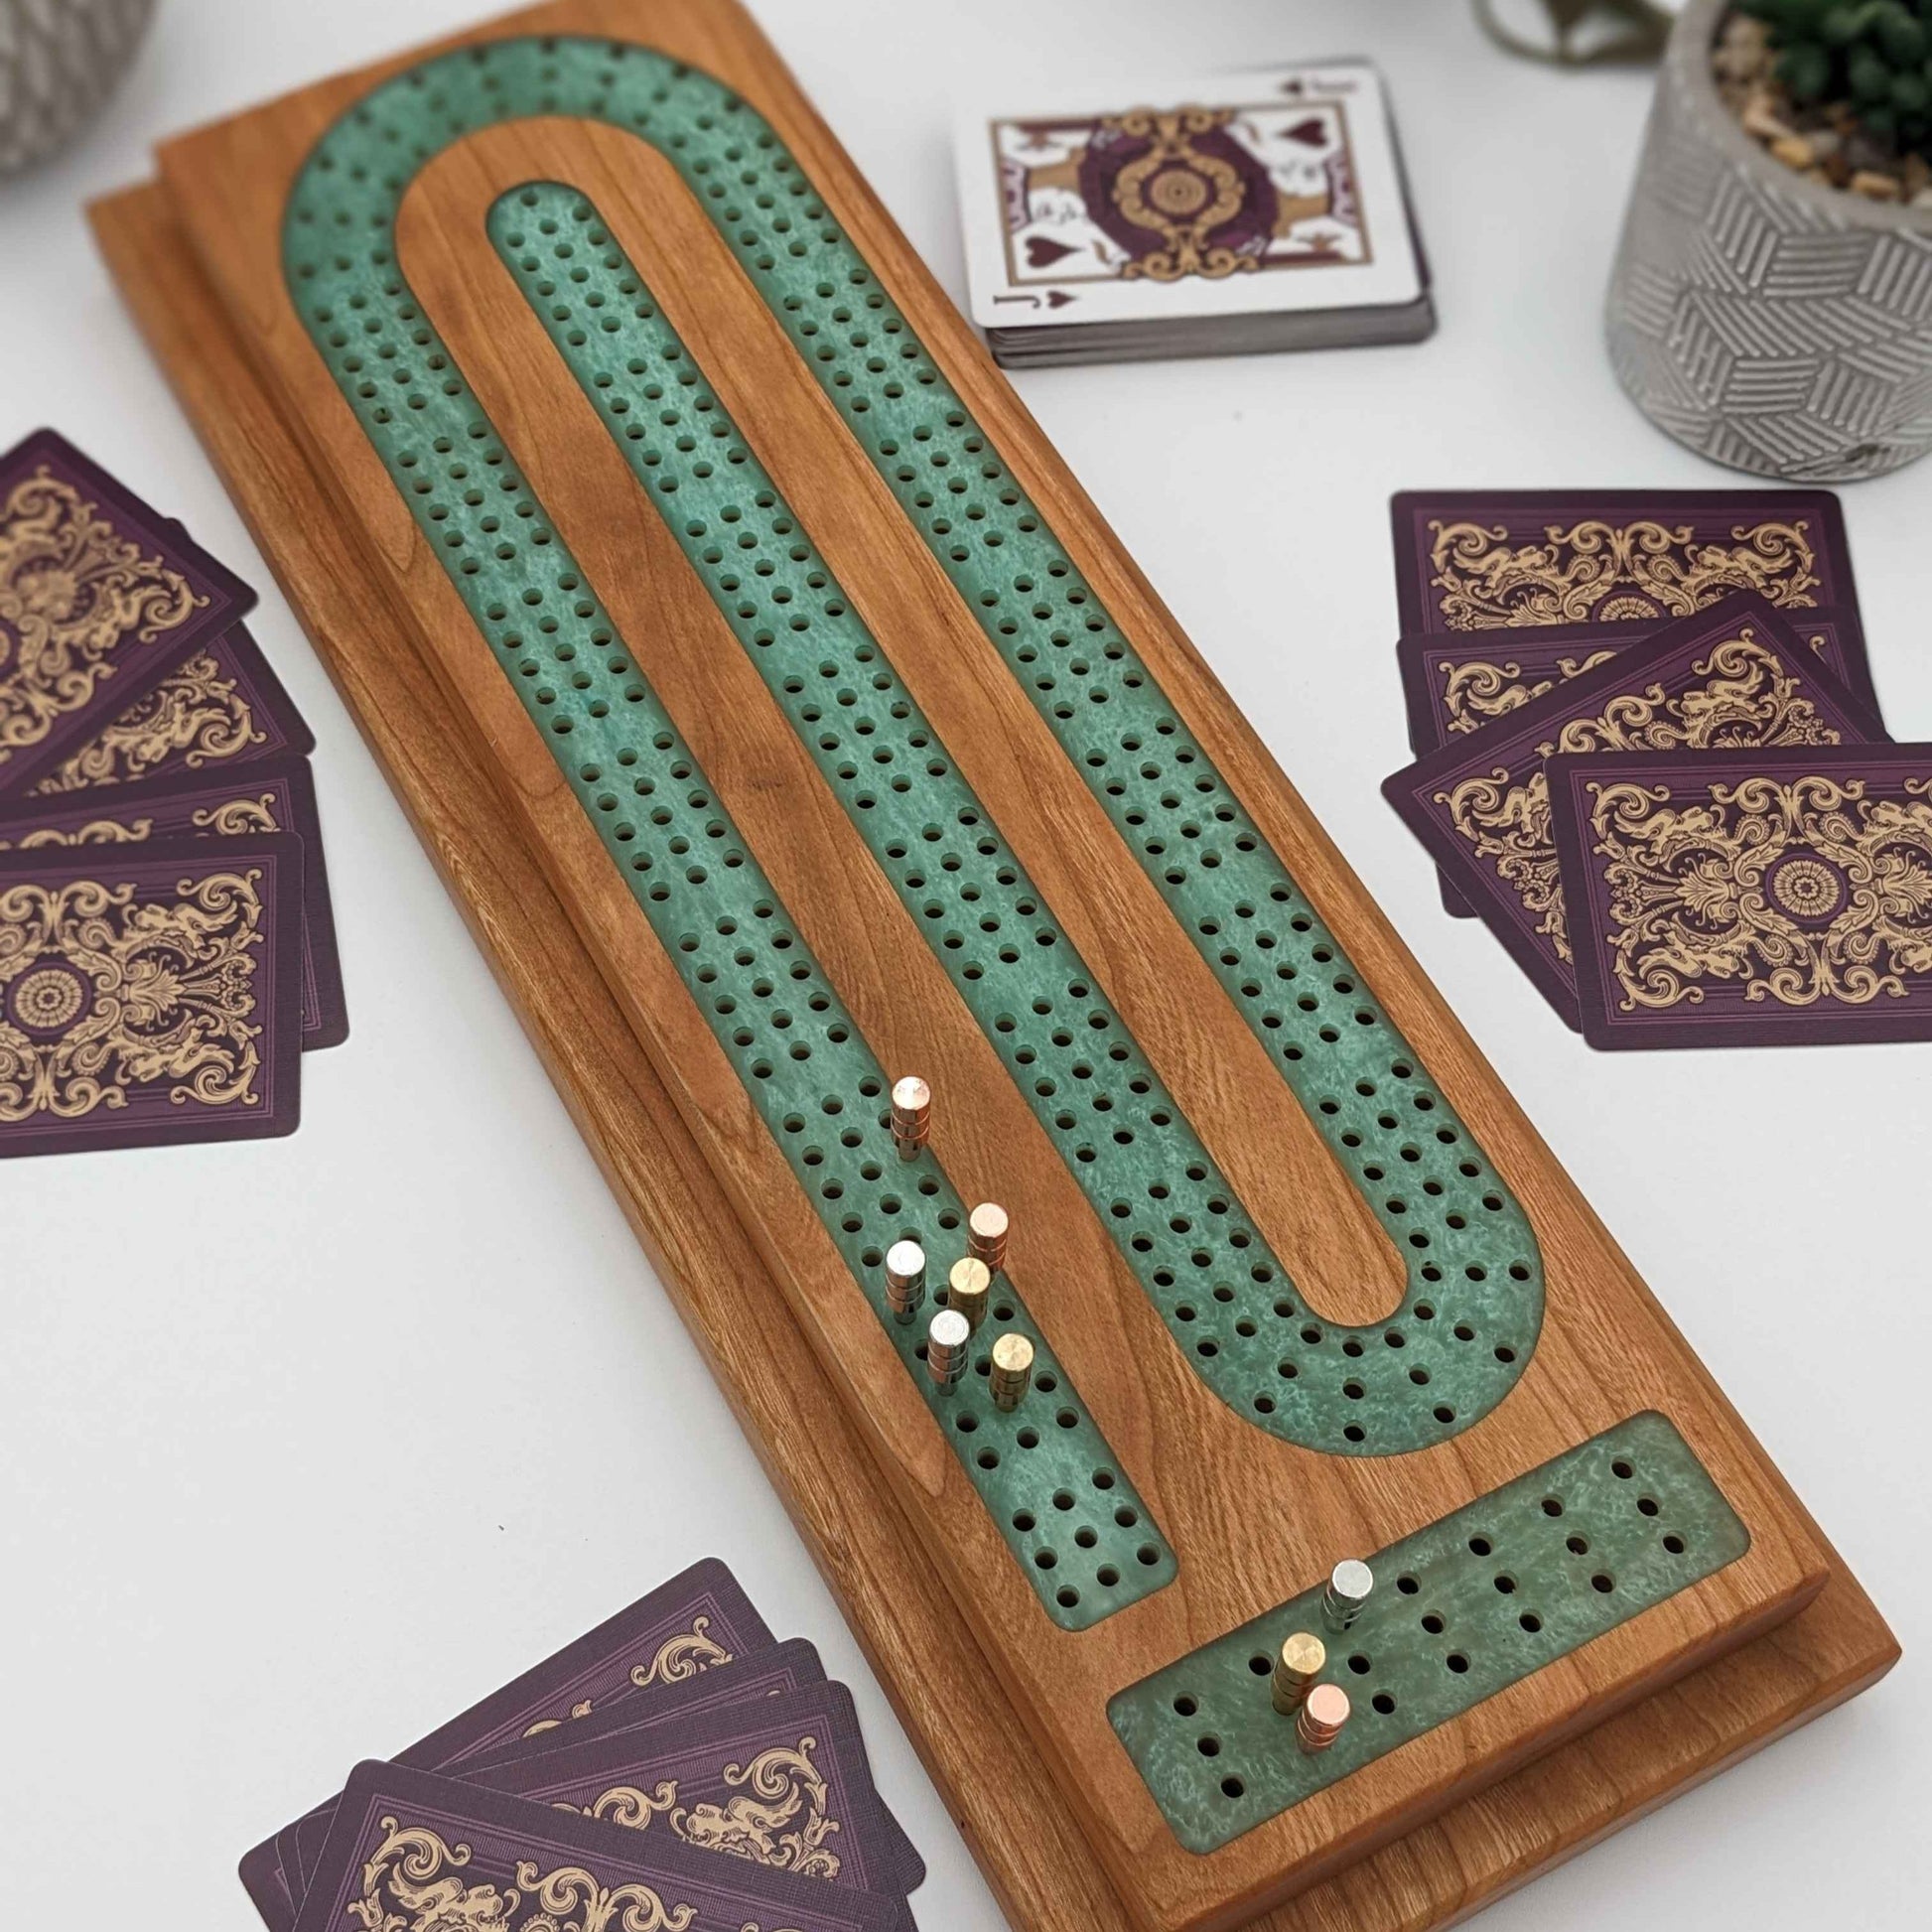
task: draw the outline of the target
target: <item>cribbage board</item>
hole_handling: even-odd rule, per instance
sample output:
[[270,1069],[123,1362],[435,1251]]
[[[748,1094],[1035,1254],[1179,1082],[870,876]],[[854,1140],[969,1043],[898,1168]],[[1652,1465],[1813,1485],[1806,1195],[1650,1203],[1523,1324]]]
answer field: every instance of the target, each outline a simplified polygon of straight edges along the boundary
[[[1027,1927],[1403,1927],[1444,1924],[1876,1678],[1896,1655],[1890,1635],[1139,575],[744,13],[716,0],[564,0],[167,144],[157,181],[93,211],[114,272],[827,1571],[1009,1913]],[[912,1235],[945,1269],[972,1201],[1011,1209],[1012,1249],[974,1352],[1015,1328],[1037,1343],[1035,1387],[1007,1415],[976,1376],[941,1394],[884,1300],[884,1249]],[[1305,1754],[1269,1703],[1268,1658],[1339,1558],[1368,1558],[1379,1587],[1330,1658],[1355,1712],[1329,1751]],[[901,1161],[889,1130],[889,1085],[912,1071],[935,1090],[931,1145]]]

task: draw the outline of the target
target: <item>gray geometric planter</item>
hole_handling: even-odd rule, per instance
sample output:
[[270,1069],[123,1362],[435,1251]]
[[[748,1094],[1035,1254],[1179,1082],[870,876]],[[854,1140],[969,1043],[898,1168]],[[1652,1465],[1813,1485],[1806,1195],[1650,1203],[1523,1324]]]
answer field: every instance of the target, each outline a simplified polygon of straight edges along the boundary
[[1711,51],[1728,0],[1690,0],[1676,24],[1659,81],[1609,294],[1606,327],[1614,371],[1639,408],[1677,440],[1724,464],[1792,482],[1834,482],[1881,475],[1932,450],[1932,218],[1925,210],[1879,203],[1800,177],[1760,149],[1717,93]]
[[0,177],[52,154],[93,114],[129,67],[154,8],[155,0],[0,0]]

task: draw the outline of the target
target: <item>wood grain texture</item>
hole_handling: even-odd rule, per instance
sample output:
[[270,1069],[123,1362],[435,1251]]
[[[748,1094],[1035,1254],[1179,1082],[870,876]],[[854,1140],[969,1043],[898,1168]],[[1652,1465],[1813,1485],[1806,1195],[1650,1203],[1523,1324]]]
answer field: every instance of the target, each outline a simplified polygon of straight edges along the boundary
[[[941,1152],[961,1183],[1021,1196],[1014,1271],[1182,1557],[1181,1584],[1080,1638],[1049,1631],[985,1535],[924,1547],[907,1539],[934,1509],[976,1515],[975,1501],[921,1409],[908,1416],[897,1365],[853,1319],[850,1286],[681,992],[641,970],[662,954],[632,908],[609,898],[581,819],[256,257],[294,160],[355,87],[332,84],[170,152],[199,208],[190,247],[166,200],[149,192],[104,208],[98,218],[127,288],[298,609],[467,907],[655,1259],[739,1405],[1014,1917],[1030,1926],[1119,1923],[1081,1833],[1098,1846],[1146,1923],[1233,1922],[1285,1881],[1311,1885],[1281,1926],[1437,1924],[1876,1674],[1892,1655],[1888,1636],[1844,1577],[1773,1636],[1605,1725],[1608,1710],[1790,1612],[1827,1574],[1814,1532],[741,17],[725,8],[647,10],[654,41],[680,28],[786,135],[1387,1001],[1536,1219],[1551,1264],[1552,1317],[1535,1364],[1510,1403],[1473,1432],[1401,1464],[1333,1462],[1259,1437],[1204,1392],[1167,1337],[598,429],[548,453],[544,425],[590,423],[482,237],[481,210],[500,187],[546,172],[594,194],[1165,1073],[1231,1172],[1240,1158],[1239,1118],[1211,1072],[1190,1074],[1184,998],[1198,966],[753,298],[645,148],[613,134],[550,122],[475,138],[418,182],[405,217],[405,260],[419,290],[621,622],[654,612],[658,629],[701,646],[658,653],[645,663],[865,1029],[890,1053],[937,1067],[976,1103],[950,1118]],[[1760,1540],[1749,1561],[1207,1861],[1175,1850],[1103,1725],[1112,1688],[1636,1407],[1665,1407],[1699,1449]],[[1016,1686],[1058,1792],[1002,1724],[956,1725],[957,1714]],[[1238,1173],[1299,1268],[1304,1238],[1288,1196],[1267,1172]],[[949,1641],[951,1589],[980,1612],[996,1675]],[[1561,1749],[1473,1801],[1464,1794],[1514,1759],[1596,1723],[1584,1748]],[[1338,1204],[1354,1197],[1306,1131],[1295,1172]],[[1343,1285],[1381,1236],[1345,1229],[1320,1262]],[[781,1293],[820,1359],[838,1372],[799,1376],[797,1340],[777,1317]],[[1259,1482],[1294,1513],[1228,1508],[1230,1490]],[[1407,1828],[1401,1840],[1337,1878],[1322,1875]],[[1296,1521],[1295,1541],[1256,1538],[1257,1521]],[[264,351],[251,367],[237,345],[236,320]],[[593,8],[608,27],[647,11]],[[879,1507],[881,1472],[906,1507]]]

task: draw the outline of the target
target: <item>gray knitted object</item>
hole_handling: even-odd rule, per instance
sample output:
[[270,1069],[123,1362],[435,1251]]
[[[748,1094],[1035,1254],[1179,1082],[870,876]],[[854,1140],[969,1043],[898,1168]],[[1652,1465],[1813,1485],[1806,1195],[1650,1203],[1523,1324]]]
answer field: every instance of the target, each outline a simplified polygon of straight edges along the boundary
[[1932,215],[1807,181],[1767,154],[1743,131],[1716,91],[1711,51],[1726,0],[1691,0],[1677,24],[1660,78],[1608,301],[1607,330],[1614,371],[1642,411],[1676,439],[1724,464],[1792,482],[1831,482],[1880,475],[1932,450]]
[[92,115],[127,70],[154,9],[155,0],[0,0],[0,177],[25,167],[57,149]]

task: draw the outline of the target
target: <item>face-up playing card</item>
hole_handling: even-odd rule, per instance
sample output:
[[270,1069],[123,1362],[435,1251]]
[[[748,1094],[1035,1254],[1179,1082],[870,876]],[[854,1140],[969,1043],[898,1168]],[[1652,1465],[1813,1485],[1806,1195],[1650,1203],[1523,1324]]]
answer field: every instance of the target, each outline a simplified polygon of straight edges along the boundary
[[303,843],[291,833],[199,839],[0,852],[0,1156],[287,1135],[299,1124],[299,1086]]
[[314,751],[315,738],[244,625],[239,625],[203,645],[30,787],[29,795],[46,795],[198,771],[210,771],[260,759],[302,757]]
[[17,794],[57,767],[208,641],[230,628],[254,602],[252,591],[173,525],[52,431],[40,431],[0,459],[0,794]]
[[898,1835],[874,1787],[850,1694],[843,1686],[821,1682],[773,1697],[734,1704],[637,1729],[570,1742],[466,1774],[475,1782],[659,1836],[668,1834],[690,1846],[866,1891],[902,1896],[924,1879],[924,1864]]
[[299,1932],[343,1932],[344,1927],[437,1932],[559,1932],[563,1926],[689,1932],[883,1932],[898,1924],[903,1903],[737,1858],[717,1857],[677,1841],[401,1766],[366,1763],[355,1769],[342,1797],[320,1868],[298,1919]]
[[1867,743],[1882,738],[1882,728],[1770,608],[1755,598],[1741,597],[1663,628],[1653,638],[1387,779],[1383,792],[1566,1022],[1578,1026],[1574,957],[1551,823],[1543,760],[1556,753],[1602,751],[1649,755],[1742,745]]
[[[726,1567],[711,1558],[696,1564],[433,1731],[400,1755],[398,1763],[457,1772],[522,1738],[539,1736],[657,1684],[685,1681],[709,1669],[773,1647],[773,1637]],[[273,1841],[286,1886],[299,1910],[305,1890],[304,1868],[314,1871],[336,1803],[334,1799],[284,1829]],[[284,1932],[272,1918],[270,1932]]]
[[1932,1038],[1932,745],[1808,746],[1668,755],[1639,762],[1590,755],[1553,758],[1547,765],[1556,838],[1571,905],[1583,1030],[1591,1045],[1607,1048],[1812,1043]]
[[302,1040],[311,1050],[340,1043],[347,1035],[346,1014],[312,776],[303,759],[253,763],[228,775],[196,773],[117,786],[104,796],[91,791],[18,799],[0,818],[0,852],[139,844],[155,839],[287,832],[300,837],[304,850],[304,903],[301,925]]
[[1393,496],[1392,513],[1401,630],[1404,636],[1590,622],[1644,621],[1658,626],[1747,591],[1787,614],[1821,608],[1857,610],[1857,599],[1841,508],[1830,491],[1720,490],[1652,492],[1622,490],[1410,491]]
[[1426,278],[1410,228],[1381,78],[1365,62],[1339,63],[1186,78],[1169,69],[1133,82],[1089,89],[1017,113],[1004,101],[962,114],[955,133],[974,320],[992,330],[1407,305],[1422,297]]

